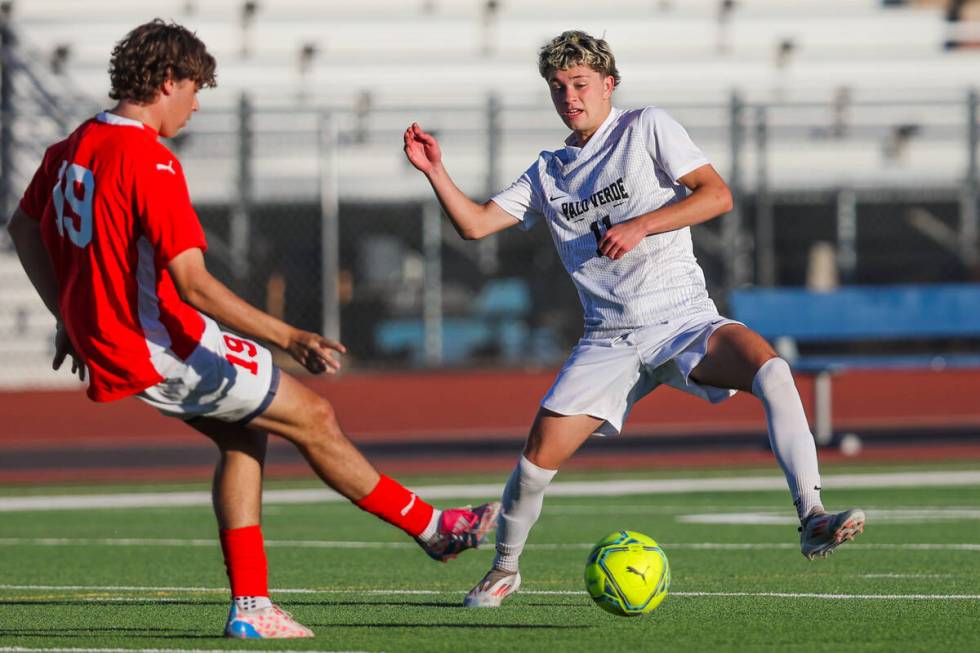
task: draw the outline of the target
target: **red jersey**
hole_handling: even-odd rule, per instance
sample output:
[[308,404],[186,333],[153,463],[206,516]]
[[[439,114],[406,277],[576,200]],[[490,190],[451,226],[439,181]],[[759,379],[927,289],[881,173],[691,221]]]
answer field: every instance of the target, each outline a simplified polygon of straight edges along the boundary
[[201,314],[180,299],[166,266],[176,255],[190,248],[207,249],[203,229],[191,204],[182,168],[173,153],[157,140],[157,132],[140,122],[103,112],[82,124],[66,139],[50,147],[19,205],[23,212],[41,222],[41,233],[58,278],[60,314],[71,342],[87,365],[90,376],[88,396],[95,401],[107,401],[134,394],[165,379],[169,361],[186,359],[196,347],[205,328]]

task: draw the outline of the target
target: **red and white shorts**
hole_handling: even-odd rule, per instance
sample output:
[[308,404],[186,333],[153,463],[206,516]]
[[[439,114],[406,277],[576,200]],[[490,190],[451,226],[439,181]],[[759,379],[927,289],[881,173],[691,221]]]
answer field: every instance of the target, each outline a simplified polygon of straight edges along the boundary
[[205,322],[205,329],[199,345],[185,361],[168,356],[161,372],[165,379],[135,395],[165,415],[187,420],[199,417],[208,417],[230,422],[246,423],[266,410],[271,403],[278,389],[280,371],[274,364],[269,350],[256,342],[222,331],[217,322],[203,315]]

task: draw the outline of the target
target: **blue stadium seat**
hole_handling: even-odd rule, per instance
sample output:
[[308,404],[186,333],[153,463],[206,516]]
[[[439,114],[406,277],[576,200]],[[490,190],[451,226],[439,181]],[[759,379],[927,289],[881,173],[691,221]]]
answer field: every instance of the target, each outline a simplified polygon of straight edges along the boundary
[[827,445],[833,437],[831,375],[855,369],[935,369],[980,367],[980,353],[941,350],[909,353],[875,354],[855,353],[853,348],[836,353],[798,355],[796,343],[820,343],[824,345],[877,342],[923,342],[927,348],[934,340],[980,338],[980,284],[911,285],[846,287],[827,292],[815,292],[800,288],[752,288],[733,291],[728,298],[733,316],[776,344],[781,353],[797,371],[815,374],[814,397],[814,427],[816,442]]
[[735,316],[767,338],[789,337],[800,342],[835,342],[859,340],[889,340],[979,336],[980,332],[980,284],[934,284],[929,285],[875,286],[847,287],[828,292],[818,292],[795,288],[756,288],[733,291],[730,296],[730,305]]
[[[525,281],[517,278],[493,279],[487,282],[474,302],[472,316],[444,318],[442,324],[442,359],[444,364],[460,364],[477,355],[481,349],[496,349],[505,361],[518,362],[528,349],[530,336],[525,319],[531,307],[530,291]],[[407,354],[412,363],[421,364],[425,358],[425,327],[422,319],[414,318],[387,319],[375,327],[375,342],[379,351],[387,355]]]

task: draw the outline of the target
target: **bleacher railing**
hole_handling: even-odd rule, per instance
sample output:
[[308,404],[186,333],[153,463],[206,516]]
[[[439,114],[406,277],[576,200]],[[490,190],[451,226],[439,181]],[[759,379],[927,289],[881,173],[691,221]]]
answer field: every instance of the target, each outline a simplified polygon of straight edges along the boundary
[[[415,120],[440,136],[447,164],[463,190],[481,201],[521,173],[541,149],[558,147],[565,133],[548,104],[515,104],[493,94],[459,106],[378,106],[367,93],[355,107],[256,104],[246,95],[233,107],[210,107],[205,91],[202,110],[172,146],[184,164],[195,203],[208,232],[210,267],[248,300],[301,326],[340,336],[348,346],[353,367],[557,364],[578,335],[582,322],[577,300],[544,227],[527,234],[512,229],[479,243],[462,242],[445,223],[425,181],[403,159],[400,133]],[[737,203],[731,214],[693,229],[696,247],[713,295],[722,306],[728,290],[749,285],[815,285],[978,280],[977,92],[957,89],[927,100],[863,95],[844,88],[830,96],[809,101],[766,101],[734,91],[728,103],[672,104],[666,108],[685,125],[732,187]],[[0,110],[0,198],[8,216],[47,144],[63,136],[98,107],[19,44],[4,21]],[[22,319],[11,322],[35,339],[50,337]],[[0,296],[0,313],[24,309]]]

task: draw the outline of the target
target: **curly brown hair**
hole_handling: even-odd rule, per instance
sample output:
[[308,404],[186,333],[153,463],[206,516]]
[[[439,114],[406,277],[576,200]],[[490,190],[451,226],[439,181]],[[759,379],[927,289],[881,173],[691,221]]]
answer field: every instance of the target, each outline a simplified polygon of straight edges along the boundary
[[156,98],[162,85],[167,79],[194,81],[199,88],[216,86],[215,60],[204,44],[193,32],[174,22],[168,23],[158,18],[132,30],[114,47],[109,67],[111,86],[109,97],[116,100],[127,100],[139,103],[150,103]]

